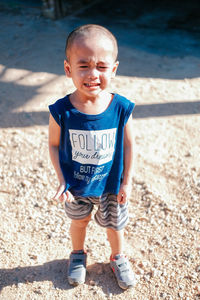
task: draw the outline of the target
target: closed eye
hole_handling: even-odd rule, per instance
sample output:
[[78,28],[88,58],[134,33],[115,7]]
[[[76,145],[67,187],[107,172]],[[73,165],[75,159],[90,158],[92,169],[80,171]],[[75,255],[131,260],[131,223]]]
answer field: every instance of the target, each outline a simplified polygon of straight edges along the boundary
[[109,67],[104,66],[98,66],[99,69],[105,70]]

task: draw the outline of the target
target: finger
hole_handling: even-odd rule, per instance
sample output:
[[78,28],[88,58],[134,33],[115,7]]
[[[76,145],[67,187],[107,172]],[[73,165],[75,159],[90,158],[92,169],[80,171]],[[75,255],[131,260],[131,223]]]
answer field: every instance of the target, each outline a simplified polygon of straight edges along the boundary
[[60,197],[59,198],[60,202],[62,202],[66,201],[67,197],[65,193],[62,193]]
[[63,186],[59,188],[56,193],[54,197],[52,198],[55,200],[59,200],[60,196],[63,194],[65,187]]
[[127,198],[125,193],[119,193],[118,196],[118,203],[121,204],[125,204]]
[[66,201],[68,202],[72,202],[74,200],[74,196],[68,191],[66,193]]
[[120,191],[117,197],[117,200],[120,205],[123,201],[123,195]]

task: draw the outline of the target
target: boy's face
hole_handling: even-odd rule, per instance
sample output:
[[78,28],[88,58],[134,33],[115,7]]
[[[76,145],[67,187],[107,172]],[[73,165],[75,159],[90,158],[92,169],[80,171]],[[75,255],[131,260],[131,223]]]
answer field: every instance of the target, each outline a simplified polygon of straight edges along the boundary
[[86,37],[81,37],[76,39],[71,46],[69,53],[69,58],[64,63],[65,71],[67,76],[72,78],[73,82],[79,93],[79,95],[91,98],[94,98],[98,96],[102,90],[105,90],[108,86],[111,80],[115,75],[119,63],[115,61],[114,55],[115,51],[113,42],[107,36],[101,35],[97,33],[96,35],[92,34]]

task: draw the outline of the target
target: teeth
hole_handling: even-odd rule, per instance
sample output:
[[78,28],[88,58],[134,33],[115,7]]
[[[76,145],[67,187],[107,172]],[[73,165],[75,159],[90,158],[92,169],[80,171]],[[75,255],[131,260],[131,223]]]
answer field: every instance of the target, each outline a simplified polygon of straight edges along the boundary
[[88,87],[96,86],[100,85],[98,83],[90,84],[88,83],[84,84]]

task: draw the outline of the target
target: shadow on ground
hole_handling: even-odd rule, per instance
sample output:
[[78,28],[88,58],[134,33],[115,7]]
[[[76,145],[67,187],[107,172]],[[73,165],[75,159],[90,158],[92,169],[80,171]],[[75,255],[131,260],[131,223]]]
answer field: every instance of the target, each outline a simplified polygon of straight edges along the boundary
[[[0,291],[7,286],[17,285],[21,283],[25,284],[34,282],[38,282],[47,281],[52,282],[54,288],[62,290],[69,290],[75,287],[70,286],[67,280],[67,270],[68,260],[63,259],[61,260],[56,260],[45,263],[41,265],[24,267],[18,267],[11,269],[0,269]],[[101,287],[103,292],[106,294],[112,293],[113,294],[119,294],[123,292],[118,286],[113,274],[110,268],[109,264],[101,264],[98,263],[88,266],[87,271],[86,282],[85,284],[92,287],[95,282],[95,285]],[[110,284],[112,279],[114,284]],[[41,293],[43,292],[37,291],[35,293]],[[101,273],[98,271],[101,270]]]
[[[155,117],[181,116],[182,115],[191,115],[200,114],[200,101],[196,101],[194,102],[176,102],[164,103],[145,105],[137,105],[134,110],[132,115],[134,119],[139,119]],[[7,112],[4,116],[0,114],[0,128],[28,127],[30,126],[39,125],[43,126],[48,125],[49,119],[49,113],[45,111],[35,112],[27,112],[23,111],[18,113]]]

